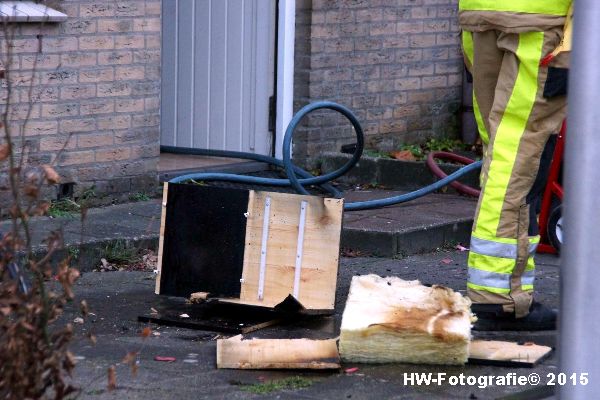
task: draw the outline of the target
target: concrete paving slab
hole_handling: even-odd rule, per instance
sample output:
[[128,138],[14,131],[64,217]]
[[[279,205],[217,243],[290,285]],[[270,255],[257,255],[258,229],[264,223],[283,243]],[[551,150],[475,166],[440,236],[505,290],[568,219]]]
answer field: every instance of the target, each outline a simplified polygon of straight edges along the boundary
[[[428,252],[444,246],[453,245],[460,242],[467,243],[470,235],[477,200],[468,197],[450,194],[431,194],[424,197],[408,202],[380,209],[368,210],[356,212],[346,212],[344,216],[344,230],[342,236],[342,247],[387,257],[399,254],[411,254]],[[353,190],[345,193],[346,202],[361,201],[400,195],[407,192],[387,190]]]

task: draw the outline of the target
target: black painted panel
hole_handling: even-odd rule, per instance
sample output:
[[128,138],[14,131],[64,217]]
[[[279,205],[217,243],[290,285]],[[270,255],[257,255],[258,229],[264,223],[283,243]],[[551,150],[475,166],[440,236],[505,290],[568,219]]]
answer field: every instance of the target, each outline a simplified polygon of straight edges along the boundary
[[239,297],[241,289],[240,277],[242,273],[245,242],[246,218],[243,214],[247,212],[249,194],[247,190],[223,188],[186,184],[169,184],[168,191],[162,261],[160,293],[166,295],[188,297],[191,293],[201,291],[224,297]]

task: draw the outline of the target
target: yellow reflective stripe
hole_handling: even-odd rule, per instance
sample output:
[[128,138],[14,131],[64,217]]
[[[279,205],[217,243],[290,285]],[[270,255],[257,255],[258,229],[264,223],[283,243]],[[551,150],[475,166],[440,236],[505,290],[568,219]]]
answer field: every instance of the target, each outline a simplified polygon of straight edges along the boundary
[[566,15],[572,0],[545,0],[543,1],[535,0],[459,0],[459,10],[463,11],[487,11],[516,12],[542,14],[562,16]]
[[528,271],[535,270],[535,264],[534,255],[531,255],[528,259],[527,265],[526,266],[525,271]]
[[512,94],[505,109],[494,139],[491,161],[488,173],[488,179],[483,189],[480,209],[475,229],[478,236],[494,237],[498,227],[502,208],[506,192],[520,144],[520,139],[524,132],[537,95],[539,64],[542,54],[542,49],[544,38],[544,32],[527,32],[519,35],[519,43],[516,53],[519,63],[519,67]]
[[462,34],[462,41],[463,51],[467,59],[472,66],[473,64],[474,47],[473,42],[472,33],[467,31],[463,31]]
[[521,290],[526,291],[534,290],[534,286],[532,285],[522,285],[521,288]]
[[480,254],[470,251],[468,259],[468,267],[491,272],[500,273],[511,274],[513,271],[516,264],[516,259],[503,258],[485,255]]
[[508,294],[510,293],[510,289],[500,289],[492,287],[483,286],[470,283],[467,283],[467,287],[470,289],[478,290],[482,291],[486,291],[499,294]]

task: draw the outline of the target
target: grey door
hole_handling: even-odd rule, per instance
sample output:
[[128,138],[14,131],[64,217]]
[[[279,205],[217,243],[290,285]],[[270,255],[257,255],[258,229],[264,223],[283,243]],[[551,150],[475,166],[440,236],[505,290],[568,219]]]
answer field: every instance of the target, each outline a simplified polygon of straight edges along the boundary
[[162,0],[162,89],[161,112],[161,144],[170,146],[225,150],[244,151],[269,155],[271,147],[271,134],[269,130],[269,98],[274,94],[275,0]]

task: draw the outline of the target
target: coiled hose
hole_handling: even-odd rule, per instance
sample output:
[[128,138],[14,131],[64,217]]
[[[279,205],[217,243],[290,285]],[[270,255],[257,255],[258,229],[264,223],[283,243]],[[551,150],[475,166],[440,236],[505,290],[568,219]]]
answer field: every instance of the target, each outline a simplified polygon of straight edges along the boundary
[[[283,161],[272,157],[243,152],[216,150],[205,150],[165,146],[161,146],[161,151],[174,153],[239,158],[264,162],[285,169],[288,179],[267,178],[224,173],[195,173],[179,176],[170,180],[171,183],[180,183],[190,180],[215,181],[223,181],[257,185],[280,186],[292,186],[299,194],[308,194],[304,186],[319,185],[335,197],[341,197],[342,193],[327,183],[338,178],[346,173],[357,164],[361,157],[364,146],[364,133],[358,120],[351,110],[339,104],[328,101],[318,101],[305,106],[294,115],[286,130],[283,142]],[[355,131],[357,142],[355,151],[349,161],[345,163],[342,167],[327,174],[315,177],[306,171],[294,165],[291,159],[291,146],[294,133],[302,119],[308,114],[319,109],[328,109],[336,111],[345,116],[351,123]],[[357,211],[385,207],[413,200],[438,190],[472,171],[481,168],[481,162],[479,161],[468,165],[432,184],[415,191],[392,197],[366,201],[345,203],[344,211]]]

